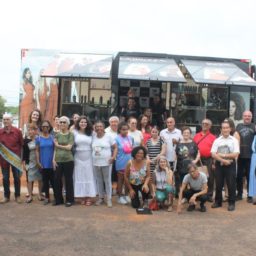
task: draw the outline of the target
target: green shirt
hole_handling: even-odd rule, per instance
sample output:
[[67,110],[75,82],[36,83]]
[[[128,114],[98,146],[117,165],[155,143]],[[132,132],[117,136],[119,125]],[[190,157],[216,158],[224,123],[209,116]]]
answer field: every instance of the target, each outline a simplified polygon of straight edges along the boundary
[[[66,162],[73,161],[73,155],[71,149],[70,150],[62,149],[56,147],[55,160],[57,162]],[[69,145],[73,145],[74,143],[74,137],[73,133],[69,132],[66,134],[60,133],[56,134],[56,139],[59,145],[64,145],[62,146]]]

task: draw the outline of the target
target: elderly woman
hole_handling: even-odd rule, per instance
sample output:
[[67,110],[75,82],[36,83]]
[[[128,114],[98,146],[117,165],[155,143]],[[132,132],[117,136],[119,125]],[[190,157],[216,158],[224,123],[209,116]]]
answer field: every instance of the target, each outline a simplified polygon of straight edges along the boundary
[[126,167],[125,172],[125,177],[124,175],[126,186],[128,187],[132,205],[133,208],[140,208],[139,190],[142,195],[143,205],[143,206],[147,205],[147,201],[149,194],[149,188],[148,186],[150,178],[150,169],[149,162],[147,159],[147,152],[145,148],[141,146],[138,146],[133,149],[131,154],[133,159],[129,161]]
[[111,181],[111,174],[112,164],[117,154],[117,149],[115,141],[109,134],[106,134],[104,130],[105,126],[102,121],[97,121],[95,124],[95,130],[96,134],[93,138],[92,147],[93,163],[94,171],[97,183],[99,198],[95,205],[100,205],[104,203],[104,197],[105,191],[107,198],[107,206],[112,208],[112,202],[111,198],[112,194]]
[[62,192],[62,177],[64,176],[65,183],[66,187],[66,199],[65,203],[66,207],[71,207],[74,202],[73,172],[74,163],[72,151],[72,147],[74,143],[74,137],[73,133],[69,131],[69,126],[70,122],[68,117],[62,116],[59,120],[60,128],[60,132],[56,134],[55,141],[54,139],[55,145],[55,150],[53,163],[53,167],[55,170],[55,192],[56,196],[54,205],[59,205],[64,203]]
[[167,201],[168,207],[167,211],[172,212],[173,198],[175,191],[173,175],[172,169],[171,171],[169,164],[165,156],[160,156],[157,162],[157,165],[155,170],[153,174],[153,183],[152,181],[153,187],[153,193],[154,197],[163,209],[165,201]]
[[200,157],[200,152],[199,152],[197,144],[193,141],[192,140],[191,135],[192,133],[190,127],[186,126],[182,128],[182,136],[183,136],[182,140],[178,143],[176,147],[177,165],[177,170],[175,174],[175,184],[177,192],[179,192],[179,188],[182,183],[184,177],[188,172],[188,166],[191,162],[195,164],[199,161]]

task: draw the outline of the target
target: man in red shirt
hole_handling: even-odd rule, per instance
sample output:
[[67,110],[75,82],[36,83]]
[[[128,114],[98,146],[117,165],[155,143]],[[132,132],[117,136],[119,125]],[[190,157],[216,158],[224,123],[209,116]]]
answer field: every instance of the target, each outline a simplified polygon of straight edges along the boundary
[[[12,116],[9,114],[4,114],[3,116],[3,120],[4,128],[0,128],[0,143],[8,149],[19,158],[21,158],[21,151],[23,143],[23,140],[21,131],[17,128],[13,126],[12,125]],[[9,162],[0,155],[0,164],[2,171],[3,176],[4,196],[2,203],[6,203],[9,202],[10,198],[10,167],[12,168],[13,178],[14,176],[15,195],[15,199],[17,203],[21,203],[20,196],[20,171]]]
[[210,131],[212,124],[211,120],[205,118],[202,122],[202,131],[198,133],[194,136],[194,141],[197,145],[200,152],[200,153],[202,164],[207,166],[209,175],[208,180],[208,190],[207,194],[208,200],[209,202],[213,202],[212,196],[213,198],[214,178],[214,174],[212,169],[212,165],[211,148],[213,143],[216,138]]

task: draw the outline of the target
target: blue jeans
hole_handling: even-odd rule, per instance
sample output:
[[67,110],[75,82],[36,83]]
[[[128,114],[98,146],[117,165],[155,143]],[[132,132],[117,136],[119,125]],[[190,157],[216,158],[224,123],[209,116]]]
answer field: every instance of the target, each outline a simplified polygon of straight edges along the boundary
[[[7,169],[2,169],[3,178],[4,196],[4,197],[9,199],[10,197],[10,170],[9,168]],[[13,166],[11,166],[12,171],[14,180],[15,194],[15,198],[20,196],[20,177],[18,169]]]

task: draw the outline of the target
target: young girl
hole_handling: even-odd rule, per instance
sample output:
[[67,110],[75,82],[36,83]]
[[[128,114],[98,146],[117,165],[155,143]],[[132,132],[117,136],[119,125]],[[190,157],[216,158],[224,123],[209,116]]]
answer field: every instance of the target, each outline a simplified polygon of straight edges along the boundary
[[28,137],[24,139],[23,154],[23,167],[28,173],[28,193],[29,195],[26,201],[27,203],[31,203],[33,199],[32,196],[32,185],[34,181],[38,181],[38,200],[42,200],[41,194],[42,188],[42,177],[40,172],[39,167],[37,164],[36,153],[36,146],[35,137],[38,131],[38,127],[34,124],[33,125],[32,123],[28,125]]
[[120,122],[118,128],[118,135],[115,140],[117,147],[117,153],[116,162],[115,162],[118,180],[117,188],[118,196],[119,196],[118,203],[121,204],[125,204],[130,203],[130,199],[127,194],[128,194],[127,187],[125,186],[125,196],[122,196],[123,186],[125,185],[124,180],[124,176],[125,170],[127,164],[131,158],[131,153],[133,148],[134,142],[133,138],[132,137],[128,135],[128,130],[129,128],[127,123],[125,122]]
[[173,198],[175,191],[173,176],[173,173],[165,156],[160,156],[158,161],[157,162],[157,166],[155,171],[153,174],[153,193],[154,197],[157,201],[163,208],[165,201],[167,201],[168,207],[168,211],[172,211],[173,199]]

